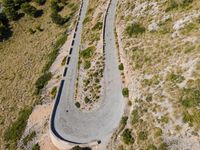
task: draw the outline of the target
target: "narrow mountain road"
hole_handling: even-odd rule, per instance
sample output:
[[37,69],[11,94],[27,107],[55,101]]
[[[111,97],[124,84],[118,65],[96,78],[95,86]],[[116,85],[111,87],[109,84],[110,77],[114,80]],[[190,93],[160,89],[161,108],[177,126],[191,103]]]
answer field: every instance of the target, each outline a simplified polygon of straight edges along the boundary
[[89,144],[95,142],[103,143],[110,138],[112,134],[119,124],[123,113],[124,107],[122,92],[122,85],[121,81],[120,72],[118,69],[118,56],[116,47],[115,43],[114,28],[115,12],[116,10],[117,0],[111,0],[106,16],[105,20],[104,33],[104,44],[105,42],[104,50],[105,56],[104,85],[104,92],[101,105],[96,109],[92,111],[88,112],[82,112],[75,106],[75,102],[74,98],[76,86],[77,73],[78,63],[79,47],[81,39],[81,34],[82,24],[85,17],[86,11],[87,13],[88,0],[83,0],[81,10],[80,17],[72,43],[72,47],[70,50],[70,54],[67,60],[66,68],[63,75],[63,79],[61,83],[53,110],[50,123],[50,128],[51,138],[53,142],[57,147],[62,148],[66,147],[66,145],[71,143],[76,144]]

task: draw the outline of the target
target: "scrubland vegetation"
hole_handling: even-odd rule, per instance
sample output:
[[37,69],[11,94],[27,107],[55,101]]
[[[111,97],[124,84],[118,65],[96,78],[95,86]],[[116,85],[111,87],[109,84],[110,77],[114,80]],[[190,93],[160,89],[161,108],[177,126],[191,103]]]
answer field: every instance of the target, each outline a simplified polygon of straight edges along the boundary
[[[147,1],[138,0],[134,2],[130,0],[121,0],[118,4],[116,27],[117,29],[117,35],[121,35],[119,45],[122,58],[126,58],[123,62],[125,75],[128,87],[128,102],[127,109],[130,109],[126,125],[121,132],[121,138],[117,138],[115,141],[122,143],[117,145],[122,149],[157,149],[161,150],[178,148],[179,149],[191,149],[200,148],[198,141],[200,137],[199,132],[199,118],[200,114],[199,107],[200,102],[199,89],[199,64],[200,60],[199,53],[199,39],[200,35],[198,31],[200,27],[199,19],[200,15],[198,8],[200,4],[198,0],[191,0]],[[135,142],[129,142],[132,136]],[[123,88],[123,96],[127,95]]]
[[[60,48],[66,40],[69,32],[73,27],[77,12],[79,7],[80,1],[76,0],[68,1],[47,1],[43,0],[27,1],[19,0],[21,1],[3,0],[2,4],[4,8],[0,15],[0,47],[1,51],[0,58],[0,89],[1,93],[0,100],[1,107],[0,120],[0,144],[2,149],[16,149],[17,143],[23,133],[26,126],[27,120],[32,111],[33,106],[41,102],[40,97],[41,90],[45,86],[52,75],[49,71],[49,69],[57,56]],[[32,135],[24,139],[25,144],[32,139]],[[32,149],[39,149],[39,145],[35,144]],[[51,94],[55,97],[56,90],[54,89]],[[58,23],[60,18],[64,20],[62,24]],[[52,13],[60,16],[52,18]],[[60,8],[55,10],[54,6]],[[52,5],[53,2],[56,5]]]

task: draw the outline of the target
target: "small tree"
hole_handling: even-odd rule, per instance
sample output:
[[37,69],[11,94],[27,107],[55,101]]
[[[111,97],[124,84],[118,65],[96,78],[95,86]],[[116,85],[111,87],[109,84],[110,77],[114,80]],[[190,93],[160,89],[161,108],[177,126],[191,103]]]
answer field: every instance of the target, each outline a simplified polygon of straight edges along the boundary
[[122,62],[118,67],[120,71],[121,70],[124,70],[124,67]]
[[133,138],[130,130],[129,129],[125,129],[122,134],[122,139],[124,143],[129,145],[134,143],[135,142],[134,138]]
[[5,36],[7,29],[5,25],[1,22],[0,23],[0,39],[1,39]]
[[15,8],[15,4],[13,0],[3,0],[3,4],[4,10],[2,11],[4,11],[6,15],[9,20],[16,20],[18,16],[18,13],[16,9]]
[[90,103],[92,101],[86,96],[84,99],[85,103]]
[[122,93],[124,97],[128,97],[129,96],[129,92],[128,88],[123,88]]
[[37,13],[37,9],[33,6],[26,2],[27,3],[23,3],[21,6],[22,11],[27,14],[31,16],[36,17]]
[[51,2],[51,9],[53,13],[58,12],[62,9],[60,7],[57,2],[58,1],[53,0]]
[[45,4],[46,0],[33,0],[40,5],[41,5]]
[[59,25],[63,25],[65,23],[65,19],[61,17],[62,16],[57,13],[58,12],[54,12],[51,14],[51,18],[54,23]]
[[14,0],[15,5],[19,8],[20,8],[21,4],[25,3],[26,2],[28,1],[26,0]]
[[79,107],[81,106],[79,102],[76,102],[75,105],[77,108],[81,108]]

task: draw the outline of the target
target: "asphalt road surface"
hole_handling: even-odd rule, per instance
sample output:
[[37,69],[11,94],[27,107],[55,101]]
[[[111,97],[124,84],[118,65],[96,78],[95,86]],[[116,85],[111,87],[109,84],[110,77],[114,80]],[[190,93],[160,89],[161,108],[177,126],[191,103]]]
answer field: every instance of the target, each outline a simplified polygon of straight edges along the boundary
[[72,46],[69,57],[67,60],[66,68],[64,72],[63,79],[61,82],[61,86],[58,93],[51,118],[51,132],[58,138],[63,141],[67,141],[72,143],[81,144],[88,143],[96,141],[104,141],[106,138],[111,136],[114,131],[118,126],[123,113],[124,103],[122,93],[122,85],[121,81],[120,72],[118,69],[118,56],[116,47],[115,43],[114,30],[114,23],[117,0],[111,0],[107,13],[105,21],[104,36],[105,48],[104,46],[105,58],[104,83],[103,82],[104,92],[102,99],[102,102],[98,108],[92,111],[88,112],[82,112],[75,106],[75,102],[74,98],[76,85],[78,61],[79,47],[81,40],[81,35],[82,23],[85,17],[86,12],[88,4],[88,0],[83,0],[82,8],[81,10],[80,17],[76,32],[74,36],[74,41],[72,41]]

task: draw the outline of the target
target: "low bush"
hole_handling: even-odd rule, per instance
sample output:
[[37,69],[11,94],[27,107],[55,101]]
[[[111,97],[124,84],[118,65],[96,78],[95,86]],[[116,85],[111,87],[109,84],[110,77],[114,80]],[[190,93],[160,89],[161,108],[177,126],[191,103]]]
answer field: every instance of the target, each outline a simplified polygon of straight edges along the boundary
[[43,90],[43,88],[48,82],[51,78],[52,76],[51,72],[46,72],[40,77],[39,77],[35,84],[36,88],[36,94],[39,94],[41,90],[42,88]]
[[69,150],[93,150],[89,147],[84,147],[76,146],[71,149]]
[[103,22],[97,22],[93,28],[91,29],[96,30],[101,30],[103,26]]
[[46,1],[47,0],[33,0],[40,5],[44,5]]
[[86,49],[82,51],[81,52],[80,54],[83,59],[86,59],[91,58],[94,52],[95,48],[96,47],[93,46],[89,47]]
[[36,136],[36,132],[34,131],[32,132],[26,136],[23,140],[23,144],[26,145],[27,145],[27,143],[33,140],[33,138],[37,137]]
[[76,102],[75,105],[77,108],[81,108],[79,107],[81,106],[79,102]]
[[91,66],[91,62],[89,61],[84,61],[84,69],[89,69]]
[[128,116],[123,116],[120,123],[123,125],[126,125],[127,124]]
[[178,8],[179,7],[185,8],[186,7],[190,5],[193,1],[194,0],[169,0],[167,3],[167,7],[165,11],[167,12]]
[[161,143],[158,149],[161,150],[168,150],[168,145],[165,143]]
[[186,110],[183,114],[183,122],[188,123],[192,123],[193,122],[193,118],[191,114],[187,111]]
[[169,80],[174,83],[180,83],[184,81],[185,80],[184,76],[183,76],[176,74],[172,73],[167,76],[167,80]]
[[59,50],[65,42],[67,40],[67,36],[68,35],[64,34],[63,35],[59,37],[53,47],[53,48],[52,52],[48,55],[48,60],[43,69],[43,71],[44,73],[49,70],[51,66],[55,60],[59,52]]
[[40,150],[40,147],[38,143],[36,144],[32,147],[32,150]]
[[37,31],[31,28],[28,29],[30,30],[28,30],[30,34],[33,34]]
[[163,123],[168,123],[169,121],[169,119],[167,115],[164,115],[163,117],[162,115],[160,121]]
[[132,138],[132,134],[130,130],[129,129],[125,129],[122,134],[122,139],[125,144],[129,145],[134,143],[135,141],[133,137]]
[[148,132],[146,131],[143,131],[139,132],[138,136],[139,140],[147,140],[148,136]]
[[37,13],[37,10],[34,6],[30,5],[27,1],[25,4],[24,2],[21,6],[22,11],[27,14],[31,16],[36,17]]
[[162,129],[158,127],[156,127],[155,130],[155,135],[154,136],[156,137],[160,137],[162,134]]
[[145,26],[144,28],[141,24],[137,23],[133,23],[133,24],[127,26],[125,30],[126,34],[128,34],[129,37],[136,36],[145,32],[146,28],[145,30]]
[[51,18],[53,22],[54,23],[58,25],[62,25],[66,22],[64,18],[59,14],[56,12],[52,12],[50,18],[51,16]]
[[139,114],[137,109],[134,109],[131,114],[131,122],[133,126],[134,124],[138,123],[138,122],[140,118]]
[[6,15],[9,20],[17,20],[17,19],[19,15],[16,8],[14,0],[3,0],[2,2],[4,9],[4,11]]
[[157,147],[155,145],[152,144],[148,145],[148,146],[146,150],[157,150]]
[[21,137],[25,129],[27,122],[28,118],[32,111],[32,107],[28,107],[30,106],[26,107],[22,110],[19,113],[19,115],[16,121],[15,121],[5,130],[4,135],[4,140],[10,143],[13,143],[15,146],[17,143],[17,142]]
[[66,62],[67,56],[65,56],[62,61],[61,64],[61,66],[64,66]]
[[165,11],[167,12],[174,9],[178,7],[178,4],[177,0],[169,0],[167,3],[167,7]]
[[123,88],[122,93],[124,97],[129,97],[129,92],[128,88]]
[[52,88],[51,92],[52,98],[56,98],[55,97],[57,93],[57,87],[56,86]]
[[120,71],[121,70],[124,70],[124,67],[122,62],[118,67]]
[[57,13],[62,10],[62,6],[61,8],[58,4],[58,1],[56,0],[51,0],[51,7],[50,5],[52,12],[53,13]]
[[183,96],[181,98],[181,102],[184,107],[189,108],[198,106],[200,103],[200,89],[198,88],[187,88],[189,89],[184,89],[183,92]]
[[87,97],[85,97],[84,100],[85,103],[90,103],[92,101]]

